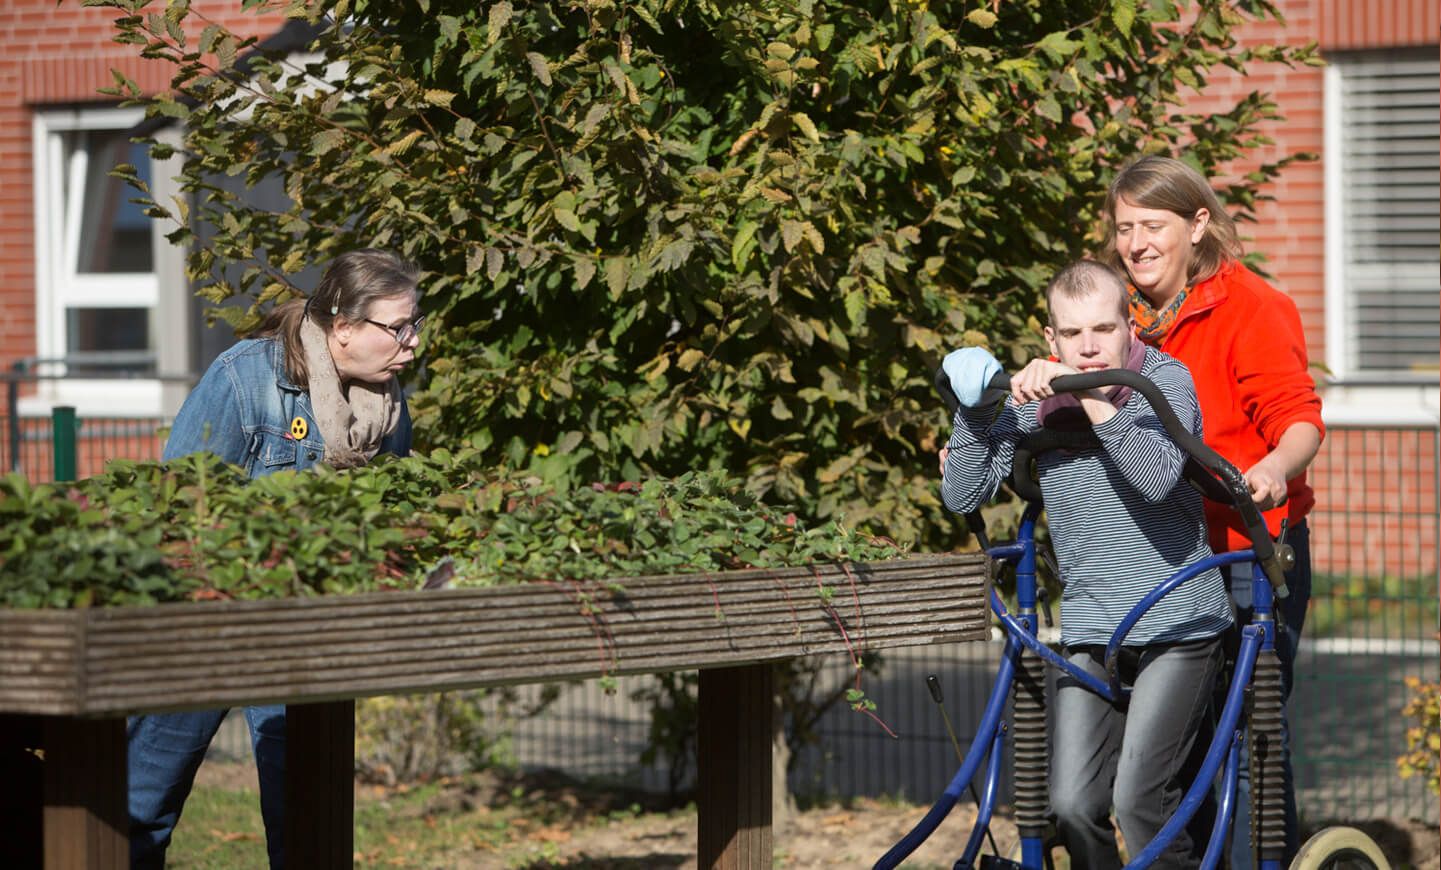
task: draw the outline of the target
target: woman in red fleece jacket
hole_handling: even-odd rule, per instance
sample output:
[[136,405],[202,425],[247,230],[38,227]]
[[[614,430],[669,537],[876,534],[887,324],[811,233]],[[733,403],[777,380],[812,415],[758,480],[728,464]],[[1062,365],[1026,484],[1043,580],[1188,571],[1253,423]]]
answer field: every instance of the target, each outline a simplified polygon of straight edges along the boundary
[[[1296,549],[1296,565],[1286,576],[1291,596],[1277,602],[1279,631],[1276,644],[1285,695],[1290,693],[1295,656],[1310,594],[1309,532],[1304,519],[1316,500],[1304,474],[1322,441],[1321,403],[1309,372],[1302,327],[1295,303],[1237,261],[1242,251],[1233,222],[1202,175],[1179,159],[1148,155],[1124,167],[1110,186],[1104,210],[1105,243],[1097,258],[1127,272],[1132,282],[1131,308],[1141,339],[1185,363],[1194,379],[1203,415],[1204,441],[1241,468],[1273,535],[1287,518],[1287,541]],[[1217,553],[1249,546],[1235,510],[1207,502],[1206,509],[1212,547]],[[1299,845],[1288,738],[1285,756],[1287,863]],[[1250,566],[1242,566],[1230,586],[1243,620],[1250,618]],[[1245,836],[1234,837],[1233,864],[1243,868],[1251,864]]]

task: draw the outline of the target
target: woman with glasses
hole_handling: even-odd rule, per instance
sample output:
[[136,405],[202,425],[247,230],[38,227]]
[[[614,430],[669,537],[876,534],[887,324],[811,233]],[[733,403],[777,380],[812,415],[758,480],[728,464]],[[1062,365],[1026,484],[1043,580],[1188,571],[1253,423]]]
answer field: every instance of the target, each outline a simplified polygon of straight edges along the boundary
[[[252,478],[323,463],[339,469],[363,465],[380,452],[407,455],[411,439],[410,417],[396,376],[414,359],[423,320],[418,314],[418,268],[388,251],[366,249],[344,253],[327,267],[312,297],[277,306],[254,333],[217,357],[178,413],[163,453],[165,461],[204,450],[244,469]],[[164,867],[165,852],[198,768],[227,710],[132,716],[127,726],[131,861],[134,868]],[[262,813],[271,867],[283,867],[285,707],[269,706],[245,708],[258,770]]]

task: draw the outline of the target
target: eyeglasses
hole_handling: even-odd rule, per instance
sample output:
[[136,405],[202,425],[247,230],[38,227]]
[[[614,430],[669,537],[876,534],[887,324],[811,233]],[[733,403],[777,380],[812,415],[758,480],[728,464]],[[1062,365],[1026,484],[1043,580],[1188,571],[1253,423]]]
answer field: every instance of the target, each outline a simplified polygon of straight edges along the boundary
[[399,345],[406,345],[417,337],[425,322],[425,316],[420,316],[414,320],[396,327],[367,318],[361,318],[365,322],[381,328],[390,334]]

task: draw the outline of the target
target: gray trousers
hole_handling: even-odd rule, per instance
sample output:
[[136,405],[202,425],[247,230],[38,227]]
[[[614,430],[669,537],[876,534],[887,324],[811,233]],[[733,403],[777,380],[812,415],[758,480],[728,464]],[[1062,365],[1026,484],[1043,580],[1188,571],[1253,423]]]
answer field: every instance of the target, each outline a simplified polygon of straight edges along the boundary
[[[1122,677],[1133,685],[1129,703],[1119,706],[1101,698],[1063,674],[1057,681],[1050,795],[1061,837],[1076,870],[1109,870],[1122,866],[1111,820],[1112,808],[1132,858],[1152,840],[1179,805],[1188,784],[1176,777],[1191,747],[1223,660],[1220,638],[1129,648],[1122,655]],[[1198,866],[1184,829],[1152,866],[1165,868]],[[1104,680],[1103,647],[1079,647],[1066,650],[1069,662]]]

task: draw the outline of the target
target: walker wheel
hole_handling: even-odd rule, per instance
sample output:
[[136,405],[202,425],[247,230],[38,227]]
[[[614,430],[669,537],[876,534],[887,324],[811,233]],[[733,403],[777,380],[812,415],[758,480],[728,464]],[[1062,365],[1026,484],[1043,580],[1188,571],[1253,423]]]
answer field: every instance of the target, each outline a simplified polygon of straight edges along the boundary
[[1290,870],[1392,870],[1389,863],[1373,839],[1356,828],[1338,826],[1323,829],[1311,837],[1300,849],[1290,866]]

